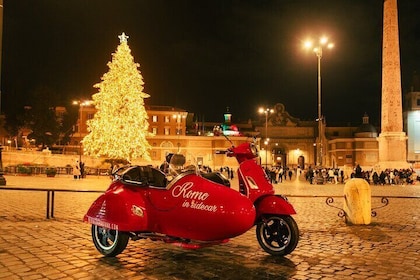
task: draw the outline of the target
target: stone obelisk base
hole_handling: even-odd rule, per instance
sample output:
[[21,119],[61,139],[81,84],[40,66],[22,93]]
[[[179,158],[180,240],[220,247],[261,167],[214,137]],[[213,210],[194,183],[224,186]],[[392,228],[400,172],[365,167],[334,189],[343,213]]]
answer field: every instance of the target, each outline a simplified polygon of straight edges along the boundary
[[407,137],[405,132],[382,132],[377,139],[379,144],[379,161],[378,166],[380,170],[391,169],[405,169],[410,167],[410,164],[406,161],[407,155],[406,146],[407,148]]

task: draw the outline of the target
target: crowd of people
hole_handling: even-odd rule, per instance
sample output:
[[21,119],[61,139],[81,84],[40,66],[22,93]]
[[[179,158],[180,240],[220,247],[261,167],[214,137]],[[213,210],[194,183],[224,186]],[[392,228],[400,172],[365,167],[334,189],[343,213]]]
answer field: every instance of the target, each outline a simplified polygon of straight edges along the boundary
[[311,184],[317,183],[318,184],[323,184],[328,182],[337,184],[340,183],[344,183],[345,179],[345,176],[344,171],[337,168],[312,168],[312,166],[309,166],[309,167],[305,174],[305,179]]
[[287,180],[291,181],[293,177],[297,174],[300,176],[302,172],[300,168],[298,168],[295,170],[290,168],[286,166],[274,166],[270,168],[266,167],[265,168],[266,173],[272,183],[280,183]]
[[234,170],[231,168],[227,166],[223,166],[225,167],[220,167],[220,173],[226,173],[227,178],[232,180],[233,179],[235,175],[234,174]]
[[420,179],[418,174],[412,169],[389,169],[383,170],[379,172],[371,170],[369,171],[362,171],[359,165],[360,171],[354,173],[354,177],[363,178],[369,183],[376,185],[394,185],[413,184]]
[[313,184],[315,183],[320,184],[327,183],[327,182],[336,184],[343,183],[348,179],[355,178],[364,178],[369,184],[378,185],[392,185],[413,184],[420,179],[418,174],[412,169],[387,169],[379,172],[374,170],[362,170],[361,165],[357,165],[349,175],[346,175],[342,169],[336,168],[315,168],[309,167],[305,174],[306,180]]
[[[346,172],[340,168],[320,168],[309,166],[308,169],[304,170],[298,167],[296,168],[290,168],[286,166],[279,166],[265,167],[264,169],[271,183],[281,183],[288,180],[290,181],[293,179],[302,175],[311,184],[321,184],[330,183],[334,184],[345,183],[347,179],[356,178],[364,178],[369,184],[378,185],[392,185],[413,184],[417,181],[420,181],[420,174],[418,174],[412,169],[393,169],[395,170],[387,169],[380,172],[372,170],[364,170],[358,165],[350,172]],[[233,169],[228,167],[220,167],[220,172],[226,174],[229,179],[232,179],[234,175]]]

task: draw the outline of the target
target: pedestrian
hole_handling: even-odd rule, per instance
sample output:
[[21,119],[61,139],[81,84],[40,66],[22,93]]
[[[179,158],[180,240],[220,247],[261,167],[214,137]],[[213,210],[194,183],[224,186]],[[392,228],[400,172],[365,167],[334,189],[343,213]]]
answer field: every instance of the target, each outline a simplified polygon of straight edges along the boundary
[[234,177],[234,172],[232,168],[230,170],[230,179],[232,180]]
[[79,162],[77,159],[76,162],[74,166],[73,167],[73,175],[74,179],[79,179],[81,175],[80,166]]
[[288,172],[288,173],[289,178],[290,182],[293,174],[293,172],[290,168]]
[[81,161],[80,161],[79,166],[80,170],[80,174],[79,179],[82,178],[86,177],[85,176],[85,167],[84,169],[85,163]]
[[374,185],[378,185],[380,183],[379,178],[379,176],[377,172],[375,171],[372,176],[373,182]]
[[331,183],[332,183],[334,176],[334,170],[331,168],[329,168],[328,171],[328,177],[327,181]]
[[384,171],[382,170],[380,173],[379,177],[379,181],[381,185],[385,185],[386,181],[386,175]]
[[338,171],[337,167],[334,171],[333,176],[334,176],[334,180],[335,184],[338,184]]
[[308,175],[308,177],[310,184],[313,184],[314,172],[314,171],[311,166],[309,166]]
[[270,172],[270,182],[271,184],[276,183],[277,183],[276,180],[276,171],[274,167],[273,166],[269,172]]
[[363,178],[362,169],[360,165],[358,163],[355,169],[355,173],[354,177],[357,178]]
[[284,170],[282,166],[280,166],[280,168],[278,172],[278,176],[277,174],[278,177],[277,182],[281,183],[282,182]]
[[287,179],[288,172],[289,168],[286,166],[284,169],[283,175],[284,177],[285,182]]

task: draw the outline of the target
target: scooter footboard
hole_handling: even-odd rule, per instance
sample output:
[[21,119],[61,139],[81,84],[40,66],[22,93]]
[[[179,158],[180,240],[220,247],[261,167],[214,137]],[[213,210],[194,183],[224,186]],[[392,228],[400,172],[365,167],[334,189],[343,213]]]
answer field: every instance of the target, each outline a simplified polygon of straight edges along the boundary
[[265,214],[291,215],[296,214],[296,212],[293,206],[288,201],[286,197],[279,195],[269,195],[259,198],[255,203],[257,218]]

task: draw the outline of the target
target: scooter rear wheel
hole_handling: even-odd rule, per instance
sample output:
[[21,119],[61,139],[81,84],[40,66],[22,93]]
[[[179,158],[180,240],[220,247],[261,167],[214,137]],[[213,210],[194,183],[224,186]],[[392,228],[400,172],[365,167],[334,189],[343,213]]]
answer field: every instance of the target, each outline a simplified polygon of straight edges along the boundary
[[257,223],[256,231],[257,239],[259,243],[263,250],[272,255],[278,256],[282,256],[286,255],[290,253],[296,248],[299,238],[299,230],[297,225],[294,219],[290,216],[268,216],[263,219]]
[[113,257],[121,253],[126,247],[129,241],[129,237],[127,233],[118,231],[119,230],[113,230],[95,225],[92,224],[91,231],[93,242],[98,251],[105,256],[109,257]]

